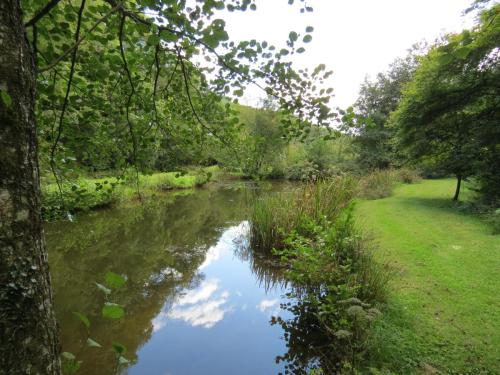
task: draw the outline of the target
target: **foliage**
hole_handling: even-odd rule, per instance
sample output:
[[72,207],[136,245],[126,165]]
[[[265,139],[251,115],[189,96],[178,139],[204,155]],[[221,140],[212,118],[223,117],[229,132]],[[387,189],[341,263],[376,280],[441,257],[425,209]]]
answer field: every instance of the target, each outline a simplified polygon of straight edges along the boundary
[[281,306],[292,314],[292,318],[286,319],[279,317],[273,318],[273,324],[279,324],[285,331],[288,351],[277,359],[286,362],[287,373],[304,374],[311,368],[320,367],[326,373],[334,373],[356,367],[365,347],[372,322],[381,314],[372,304],[383,301],[388,275],[384,268],[373,262],[368,244],[355,228],[352,213],[352,200],[356,192],[354,181],[348,177],[311,183],[297,192],[286,195],[268,197],[256,203],[251,224],[251,243],[263,252],[272,250],[280,259],[281,264],[286,266],[285,277],[294,285],[288,296],[291,301]]
[[420,172],[414,169],[404,168],[400,168],[395,171],[398,180],[403,183],[410,184],[418,182],[420,182],[422,178]]
[[244,177],[257,179],[270,178],[284,178],[292,180],[306,180],[337,175],[339,171],[351,169],[350,163],[355,158],[350,142],[350,137],[346,135],[336,134],[334,138],[329,131],[316,126],[310,126],[299,139],[288,140],[285,131],[281,125],[281,115],[269,102],[265,102],[263,108],[254,108],[240,105],[234,106],[242,122],[235,140],[235,147],[238,151],[237,155],[230,149],[213,148],[209,153],[209,158],[214,160],[223,168],[241,173]]
[[418,182],[421,180],[420,174],[415,170],[407,168],[400,168],[402,169],[397,169],[375,170],[363,176],[360,181],[360,197],[368,199],[378,199],[391,196],[396,185],[396,184],[401,183],[410,184]]
[[369,199],[378,199],[387,197],[392,195],[393,190],[397,181],[395,171],[391,169],[386,170],[377,170],[373,171],[366,175],[361,179],[360,186],[360,193],[361,197]]
[[114,203],[117,199],[116,188],[120,180],[115,178],[92,180],[81,178],[73,182],[62,183],[59,191],[59,186],[55,183],[43,186],[42,195],[42,215],[45,220],[53,220],[73,214],[78,211],[85,211],[94,208],[108,206]]
[[482,194],[490,201],[496,200],[500,184],[498,177],[500,131],[498,130],[500,73],[498,47],[498,41],[500,37],[500,21],[497,16],[500,5],[496,5],[482,12],[480,24],[472,30],[465,30],[460,34],[448,36],[444,42],[433,47],[421,62],[413,79],[406,89],[399,107],[392,115],[391,121],[398,130],[399,142],[414,160],[425,160],[433,162],[435,166],[458,178],[456,195],[457,199],[461,180],[473,176],[480,180]]
[[292,230],[307,226],[310,220],[319,220],[323,218],[334,221],[350,203],[355,193],[355,180],[346,176],[327,180],[322,180],[308,184],[304,187],[289,193],[284,193],[268,196],[263,199],[259,199],[254,203],[251,215],[251,233],[250,240],[252,247],[269,251],[274,248],[283,248],[285,239]]
[[[105,274],[105,285],[99,283],[95,283],[98,289],[104,293],[106,300],[102,308],[102,317],[109,319],[120,319],[125,315],[125,311],[121,305],[107,301],[113,289],[117,290],[125,285],[128,278],[110,271]],[[76,356],[72,353],[64,352],[62,354],[63,373],[67,375],[77,373],[84,361],[76,360]],[[79,312],[73,312],[73,315],[85,326],[87,338],[85,342],[87,347],[94,348],[101,348],[103,346],[89,336],[91,323],[87,316]],[[112,348],[116,354],[116,368],[117,370],[122,366],[131,362],[123,356],[126,351],[126,347],[122,344],[113,341]]]
[[[31,39],[36,55],[38,72],[37,91],[37,118],[43,174],[51,171],[63,179],[66,172],[76,168],[83,168],[91,171],[122,169],[132,165],[139,169],[172,170],[187,164],[210,165],[214,162],[207,153],[208,148],[233,148],[236,127],[239,121],[230,102],[242,96],[247,85],[262,79],[266,85],[261,87],[276,103],[285,137],[296,137],[312,124],[327,125],[333,116],[327,105],[333,91],[322,88],[324,80],[331,74],[322,63],[316,69],[296,71],[291,66],[291,56],[305,52],[304,46],[312,39],[310,26],[303,32],[291,32],[284,48],[253,40],[236,43],[229,39],[221,11],[240,12],[256,10],[253,0],[209,1],[191,6],[184,2],[158,1],[125,1],[105,0],[56,2],[41,10],[39,1],[23,0],[26,26],[34,29]],[[258,153],[261,148],[261,137],[253,139]],[[301,5],[301,12],[312,11],[312,7]]]
[[354,127],[356,134],[354,143],[356,147],[358,155],[357,161],[361,168],[366,170],[390,168],[398,164],[398,151],[394,146],[394,129],[388,122],[389,116],[398,106],[404,87],[411,79],[418,64],[419,56],[422,52],[423,46],[415,45],[409,51],[406,57],[396,59],[389,67],[388,71],[384,73],[378,73],[375,79],[370,81],[367,77],[361,86],[358,99],[354,105],[355,122],[350,125]]
[[203,185],[209,182],[213,175],[218,173],[218,167],[206,167],[208,168],[192,169],[188,172],[155,173],[150,175],[139,175],[138,184],[133,173],[127,174],[123,177],[85,178],[81,177],[74,181],[68,181],[61,184],[62,197],[56,182],[42,184],[42,215],[45,220],[53,220],[70,217],[78,212],[112,205],[120,201],[124,201],[136,197],[139,192],[141,197],[146,197],[162,191],[176,189],[188,189]]
[[500,234],[500,209],[496,209],[489,213],[488,221],[489,221],[493,229],[493,234],[497,234],[496,235]]

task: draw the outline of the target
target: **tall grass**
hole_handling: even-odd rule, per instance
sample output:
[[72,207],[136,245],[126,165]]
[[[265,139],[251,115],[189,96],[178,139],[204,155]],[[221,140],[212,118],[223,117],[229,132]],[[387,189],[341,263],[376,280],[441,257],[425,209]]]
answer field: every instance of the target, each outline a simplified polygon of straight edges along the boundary
[[419,182],[423,179],[419,171],[413,169],[407,168],[401,168],[397,170],[396,171],[396,175],[398,180],[403,183],[407,184],[411,184]]
[[418,171],[406,168],[398,169],[375,170],[362,177],[360,181],[360,197],[367,199],[378,199],[391,196],[395,187],[399,183],[404,183],[408,184],[415,183],[421,180],[421,177]]
[[254,248],[270,250],[274,248],[283,248],[284,240],[291,231],[300,228],[304,228],[310,220],[316,221],[327,220],[334,221],[338,216],[352,201],[356,193],[356,181],[350,177],[341,177],[332,179],[309,183],[296,191],[267,196],[256,201],[253,207],[251,218],[250,244]]
[[334,179],[311,183],[291,193],[267,196],[257,201],[252,214],[250,240],[254,250],[272,252],[285,267],[284,276],[291,286],[291,291],[288,295],[292,302],[284,305],[294,318],[288,319],[277,318],[273,320],[286,331],[288,351],[283,357],[296,373],[305,373],[303,369],[319,365],[325,373],[341,373],[345,370],[357,368],[366,349],[372,323],[381,313],[375,306],[385,300],[389,273],[386,266],[375,262],[372,255],[373,246],[356,227],[352,214],[353,201],[357,194],[357,182],[351,177],[339,177]]
[[397,176],[394,170],[375,170],[368,174],[363,177],[360,182],[360,197],[368,199],[378,199],[388,197],[392,195],[395,186],[397,182]]

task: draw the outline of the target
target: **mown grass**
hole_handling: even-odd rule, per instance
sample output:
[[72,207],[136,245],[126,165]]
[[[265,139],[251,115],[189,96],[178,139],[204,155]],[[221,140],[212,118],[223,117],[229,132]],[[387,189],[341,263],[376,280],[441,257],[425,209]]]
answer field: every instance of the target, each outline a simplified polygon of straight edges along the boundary
[[373,232],[379,244],[378,261],[391,262],[397,273],[391,284],[391,292],[388,302],[388,308],[377,328],[372,344],[371,365],[399,374],[425,373],[462,374],[500,374],[500,301],[498,294],[500,287],[500,237],[492,234],[491,227],[484,221],[461,210],[462,204],[451,201],[456,181],[448,179],[443,180],[427,180],[417,184],[396,186],[393,196],[384,199],[363,201],[358,204],[356,214],[363,227]]

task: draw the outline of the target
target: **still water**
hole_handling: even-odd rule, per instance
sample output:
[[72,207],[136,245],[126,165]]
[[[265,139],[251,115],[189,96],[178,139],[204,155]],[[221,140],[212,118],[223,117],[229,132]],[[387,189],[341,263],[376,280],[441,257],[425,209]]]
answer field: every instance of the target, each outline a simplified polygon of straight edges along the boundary
[[[56,312],[60,327],[63,350],[74,354],[82,363],[79,374],[213,374],[276,374],[283,371],[283,363],[276,363],[276,357],[287,352],[282,329],[270,323],[271,316],[287,316],[280,306],[285,300],[286,287],[273,261],[254,254],[248,245],[248,206],[258,194],[266,193],[251,184],[219,185],[194,191],[177,192],[156,198],[149,202],[79,215],[76,222],[49,223],[45,227],[50,260]],[[125,316],[117,320],[101,318],[101,309],[107,298],[94,283],[103,283],[107,271],[127,275],[125,286],[111,293],[107,300],[124,306]],[[113,341],[126,345],[127,351],[124,356],[132,362],[118,369],[112,347]],[[80,312],[89,317],[90,329],[86,327],[73,313]],[[100,344],[102,348],[87,347],[88,336]]]

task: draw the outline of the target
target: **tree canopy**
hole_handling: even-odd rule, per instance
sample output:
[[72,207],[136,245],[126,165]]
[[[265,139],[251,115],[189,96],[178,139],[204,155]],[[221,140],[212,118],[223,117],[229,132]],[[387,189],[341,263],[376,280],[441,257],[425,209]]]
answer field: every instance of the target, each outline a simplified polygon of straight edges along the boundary
[[479,179],[483,191],[492,199],[498,199],[498,172],[500,165],[500,130],[498,126],[500,97],[500,61],[499,57],[500,23],[498,16],[500,8],[497,4],[481,14],[480,24],[472,30],[466,30],[456,35],[449,35],[443,43],[432,48],[420,64],[413,79],[404,92],[401,103],[391,118],[392,123],[398,130],[400,145],[409,151],[410,156],[416,160],[426,160],[449,173],[454,174],[459,181],[455,200],[458,196],[461,179],[473,176]]

